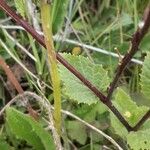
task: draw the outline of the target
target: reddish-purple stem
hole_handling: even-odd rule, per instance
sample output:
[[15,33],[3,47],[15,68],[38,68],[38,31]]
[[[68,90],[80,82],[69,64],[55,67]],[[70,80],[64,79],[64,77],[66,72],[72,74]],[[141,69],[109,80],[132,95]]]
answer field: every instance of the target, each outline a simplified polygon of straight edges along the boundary
[[[132,128],[124,118],[121,114],[113,105],[110,101],[107,101],[107,97],[103,94],[92,84],[79,72],[71,65],[59,54],[57,52],[56,57],[57,55],[57,60],[62,64],[71,72],[86,86],[101,100],[114,114],[126,128],[129,131],[133,130],[132,129]],[[30,25],[20,16],[15,13],[5,2],[6,1],[0,0],[0,8],[5,11],[8,15],[20,25],[35,38],[37,42],[38,42],[44,47],[46,47],[45,44],[43,36],[39,35],[34,29],[31,25]]]
[[[86,86],[109,108],[120,121],[126,128],[129,131],[135,130],[135,129],[140,127],[145,121],[144,121],[147,116],[149,113],[146,114],[145,117],[142,118],[136,126],[132,128],[124,118],[121,114],[113,105],[109,100],[109,96],[107,97],[102,93],[92,84],[79,72],[71,65],[59,54],[57,52],[56,57],[57,55],[57,60],[62,64],[71,72]],[[134,35],[132,41],[132,48],[131,48],[129,53],[125,55],[125,56],[122,61],[122,63],[118,68],[116,76],[114,79],[114,80],[111,85],[109,92],[110,92],[110,96],[112,94],[119,77],[127,64],[131,59],[136,52],[138,48],[138,46],[141,40],[147,31],[149,26],[149,22],[148,24],[146,19],[145,21],[145,24],[142,30],[138,30]],[[0,8],[3,10],[10,16],[20,25],[35,38],[37,42],[39,42],[42,46],[46,47],[45,44],[43,36],[39,35],[34,29],[31,25],[30,25],[23,19],[18,15],[6,4],[4,0],[0,0]]]
[[111,97],[115,88],[116,88],[118,81],[122,73],[134,55],[138,50],[140,48],[138,48],[140,43],[144,36],[147,32],[149,28],[150,24],[150,6],[148,6],[145,10],[143,17],[143,25],[142,27],[137,29],[137,30],[133,36],[131,41],[131,45],[129,49],[125,55],[121,62],[118,66],[116,70],[117,70],[117,72],[108,90],[108,94],[107,97],[109,101]]

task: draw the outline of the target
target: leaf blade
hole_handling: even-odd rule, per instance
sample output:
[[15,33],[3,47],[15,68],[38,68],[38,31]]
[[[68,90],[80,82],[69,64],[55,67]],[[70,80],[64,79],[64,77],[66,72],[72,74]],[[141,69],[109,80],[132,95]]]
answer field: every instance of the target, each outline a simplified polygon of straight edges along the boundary
[[[115,97],[113,102],[114,106],[118,109],[125,118],[127,121],[131,126],[135,126],[136,124],[143,116],[149,109],[148,107],[144,106],[140,106],[140,107],[136,105],[136,103],[132,101],[131,97],[124,91],[122,89],[118,88],[116,92]],[[116,133],[124,138],[126,137],[128,133],[124,126],[120,123],[118,119],[111,113],[110,117],[111,119],[111,124],[113,127]]]
[[62,26],[63,22],[64,21],[67,10],[68,5],[69,1],[70,0],[63,0],[63,3],[62,0],[55,0],[53,6],[52,10],[52,14],[53,26],[52,24],[53,29],[53,33],[55,34],[59,31]]
[[36,149],[38,150],[42,150],[46,149],[47,150],[51,149],[54,150],[54,144],[53,144],[51,136],[34,120],[30,117],[20,112],[15,109],[10,107],[6,109],[6,120],[11,132],[19,138],[24,140],[28,142],[30,144]]
[[147,56],[145,58],[142,69],[142,72],[140,76],[141,76],[141,90],[145,97],[149,100],[150,100],[150,53],[147,53]]
[[[110,80],[106,70],[104,70],[102,66],[92,63],[89,59],[82,56],[77,56],[69,54],[63,54],[63,57],[74,67],[87,79],[93,84],[100,90],[104,92],[106,91],[108,84],[109,86]],[[97,102],[98,100],[98,98],[94,95],[92,91],[91,91],[77,78],[64,67],[65,66],[60,65],[60,67],[59,67],[61,79],[64,85],[63,90],[66,96],[67,96],[71,99],[76,101],[79,103],[84,103],[89,104],[89,105]]]

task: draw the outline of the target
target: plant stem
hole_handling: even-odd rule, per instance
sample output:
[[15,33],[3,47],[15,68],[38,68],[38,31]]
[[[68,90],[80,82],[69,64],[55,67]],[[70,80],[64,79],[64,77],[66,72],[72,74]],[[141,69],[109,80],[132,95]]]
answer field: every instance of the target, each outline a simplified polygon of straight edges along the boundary
[[52,37],[52,26],[51,9],[51,4],[45,3],[44,0],[41,3],[41,13],[42,25],[44,33],[44,38],[47,50],[48,56],[48,60],[50,67],[50,72],[52,83],[53,88],[54,102],[54,109],[55,107],[54,114],[55,126],[59,135],[61,132],[61,96],[60,83],[60,79],[57,64],[56,54],[54,49],[54,45]]
[[[71,65],[58,53],[56,53],[56,57],[58,61],[62,64],[71,72],[86,86],[98,97],[100,101],[104,103],[107,107],[111,109],[111,110],[114,114],[120,121],[125,127],[129,132],[130,130],[131,132],[132,128],[127,122],[118,110],[112,105],[111,101],[107,101],[107,97],[103,94],[92,84],[79,72]],[[46,48],[45,42],[44,41],[43,36],[39,35],[34,29],[31,25],[30,25],[23,19],[12,10],[5,2],[6,1],[1,0],[0,3],[0,8],[3,10],[10,16],[20,25],[35,38],[37,42],[39,42],[42,46]]]
[[[63,58],[60,54],[56,53],[56,57],[58,61],[62,64],[71,72],[87,87],[100,99],[100,101],[104,103],[114,114],[124,126],[128,131],[131,131],[135,129],[131,127],[121,114],[113,105],[103,93],[102,93],[92,84],[79,72]],[[20,25],[35,38],[37,42],[38,42],[44,47],[46,47],[43,37],[36,32],[31,25],[30,25],[23,19],[18,15],[8,6],[4,0],[0,0],[0,8],[3,10],[10,16]],[[150,23],[150,20],[148,23],[148,21],[144,19],[145,23],[145,24],[142,30],[137,30],[139,31],[135,33],[132,42],[132,46],[131,50],[128,55],[127,53],[123,59],[122,63],[123,64],[118,67],[121,67],[119,71],[118,69],[118,75],[120,75],[116,77],[120,77],[122,71],[126,65],[131,59],[137,49],[139,43],[147,31]],[[115,86],[118,79],[114,79],[115,81]],[[140,126],[144,123],[143,120],[141,124],[140,122]],[[150,18],[150,12],[149,14],[147,18]],[[137,48],[136,49],[132,49],[135,48]]]
[[135,32],[131,41],[131,45],[129,49],[125,55],[121,62],[121,64],[119,64],[116,70],[117,70],[117,72],[111,84],[110,85],[108,92],[108,93],[107,97],[109,101],[117,85],[119,79],[122,73],[127,65],[130,61],[134,55],[139,49],[139,46],[141,41],[147,32],[149,28],[150,24],[150,6],[148,6],[145,10],[143,20],[144,25],[143,26],[138,28],[136,32]]

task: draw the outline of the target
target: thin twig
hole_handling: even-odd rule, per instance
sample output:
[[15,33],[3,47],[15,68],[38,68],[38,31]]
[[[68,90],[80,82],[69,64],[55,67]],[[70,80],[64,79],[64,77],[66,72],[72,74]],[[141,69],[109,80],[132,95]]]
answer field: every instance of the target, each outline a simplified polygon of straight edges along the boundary
[[131,41],[131,45],[129,49],[123,58],[121,62],[121,64],[119,64],[116,70],[117,70],[117,72],[111,84],[110,85],[108,92],[108,97],[107,95],[108,100],[110,99],[116,86],[121,75],[127,65],[130,61],[134,55],[139,49],[139,45],[145,35],[148,31],[150,24],[150,4],[145,10],[143,17],[143,22],[142,26],[139,26],[136,32],[135,32]]
[[[150,3],[145,10],[144,13],[143,18],[142,25],[139,26],[139,27],[133,36],[132,40],[131,41],[131,47],[127,53],[122,60],[121,64],[117,66],[117,72],[114,78],[114,79],[111,84],[109,89],[107,98],[108,100],[110,99],[113,92],[122,73],[125,68],[130,61],[131,59],[138,50],[140,48],[138,48],[140,44],[141,41],[145,35],[147,33],[150,26]],[[137,131],[150,116],[150,109],[140,120],[137,124],[133,127],[132,128],[133,131]]]
[[[114,114],[125,127],[128,131],[132,131],[132,128],[122,115],[113,105],[111,101],[108,101],[106,96],[101,92],[88,80],[78,71],[70,64],[59,54],[57,52],[56,56],[58,61],[62,64],[71,72],[87,87],[98,97],[100,101],[104,103]],[[25,21],[22,17],[18,15],[8,6],[4,0],[1,0],[0,3],[0,8],[3,10],[10,16],[20,25],[36,39],[42,46],[46,48],[46,47],[43,36],[39,35],[34,29],[34,28]]]
[[[50,106],[53,110],[55,108],[50,105],[49,104],[48,100],[43,98],[32,92],[29,92],[27,91],[22,94],[17,96],[13,99],[4,107],[3,108],[0,112],[0,115],[2,115],[2,114],[5,110],[7,108],[11,105],[21,97],[25,97],[32,98],[30,97],[34,98],[46,108],[46,110],[49,110]],[[77,116],[68,111],[62,110],[61,111],[62,113],[71,117],[77,120],[89,128],[96,132],[104,137],[109,141],[115,146],[119,149],[117,150],[123,150],[114,139],[109,136],[99,129],[98,129],[90,124],[83,120]]]

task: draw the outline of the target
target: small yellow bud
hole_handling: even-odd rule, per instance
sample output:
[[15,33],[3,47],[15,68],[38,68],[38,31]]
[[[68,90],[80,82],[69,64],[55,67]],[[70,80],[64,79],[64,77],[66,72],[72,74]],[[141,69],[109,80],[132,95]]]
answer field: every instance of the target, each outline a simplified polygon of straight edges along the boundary
[[128,111],[127,110],[124,114],[125,117],[130,118],[131,117],[131,113]]
[[72,54],[75,55],[79,55],[81,52],[81,48],[79,47],[74,47],[72,51]]

